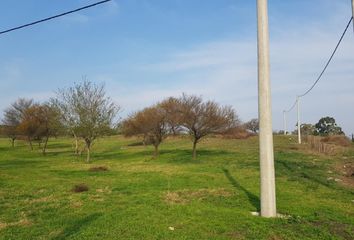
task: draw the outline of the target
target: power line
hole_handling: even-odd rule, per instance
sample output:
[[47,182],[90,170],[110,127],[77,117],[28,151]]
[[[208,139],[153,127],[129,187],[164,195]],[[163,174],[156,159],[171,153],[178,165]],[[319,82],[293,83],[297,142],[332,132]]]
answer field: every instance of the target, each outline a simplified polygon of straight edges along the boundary
[[70,14],[86,9],[102,4],[108,2],[112,0],[104,0],[92,4],[69,11],[56,15],[46,18],[39,20],[26,24],[22,25],[9,29],[2,31],[0,31],[0,35],[3,34],[7,33],[20,29],[34,25],[47,21],[64,16]]
[[317,79],[313,84],[305,93],[298,96],[298,97],[302,97],[308,94],[316,85],[319,82],[323,75],[333,58],[336,52],[344,37],[353,19],[353,17],[351,17],[345,29],[336,46],[329,59],[326,64],[324,68]]
[[[346,27],[337,44],[329,59],[326,64],[324,68],[317,79],[316,80],[308,90],[304,93],[300,95],[297,96],[299,97],[303,97],[309,93],[311,92],[311,91],[317,84],[321,79],[326,70],[331,62],[341,43],[350,25],[353,20],[353,17],[351,17]],[[293,110],[295,107],[298,101],[297,98],[296,100],[289,110],[284,110],[285,112],[289,112]]]
[[284,110],[284,112],[289,112],[293,110],[297,103],[297,99],[292,106],[292,107],[288,109],[290,110]]

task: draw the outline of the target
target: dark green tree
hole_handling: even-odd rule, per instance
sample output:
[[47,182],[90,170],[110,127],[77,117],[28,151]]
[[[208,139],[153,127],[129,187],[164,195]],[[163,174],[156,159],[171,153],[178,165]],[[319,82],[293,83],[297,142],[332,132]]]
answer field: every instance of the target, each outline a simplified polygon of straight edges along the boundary
[[341,128],[341,127],[338,126],[334,118],[332,117],[328,117],[328,116],[320,119],[318,123],[315,126],[315,134],[318,135],[322,136],[335,135],[343,135],[344,133]]

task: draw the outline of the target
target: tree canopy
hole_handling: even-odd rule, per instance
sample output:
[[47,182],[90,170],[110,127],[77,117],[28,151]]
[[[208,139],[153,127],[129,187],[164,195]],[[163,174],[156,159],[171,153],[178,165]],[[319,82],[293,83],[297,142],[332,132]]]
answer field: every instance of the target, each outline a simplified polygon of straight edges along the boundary
[[318,123],[315,124],[315,134],[318,135],[326,136],[331,135],[343,135],[344,133],[341,128],[341,127],[338,126],[334,118],[332,117],[328,117],[328,116],[320,119]]
[[108,133],[112,126],[115,117],[120,109],[120,107],[113,102],[110,98],[106,96],[104,85],[97,85],[85,80],[85,81],[79,84],[76,84],[72,87],[64,89],[60,89],[57,93],[56,99],[53,100],[54,103],[60,110],[64,126],[72,132],[76,136],[84,140],[87,152],[87,162],[90,162],[90,152],[93,142],[98,138]]

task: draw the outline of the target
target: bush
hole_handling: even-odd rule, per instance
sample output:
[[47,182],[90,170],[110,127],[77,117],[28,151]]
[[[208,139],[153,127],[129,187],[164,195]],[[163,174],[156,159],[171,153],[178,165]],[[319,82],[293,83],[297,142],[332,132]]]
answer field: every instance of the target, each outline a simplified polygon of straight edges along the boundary
[[235,128],[230,129],[222,135],[224,137],[222,138],[231,139],[246,139],[250,137],[257,135],[248,131],[244,128],[240,127],[237,127]]

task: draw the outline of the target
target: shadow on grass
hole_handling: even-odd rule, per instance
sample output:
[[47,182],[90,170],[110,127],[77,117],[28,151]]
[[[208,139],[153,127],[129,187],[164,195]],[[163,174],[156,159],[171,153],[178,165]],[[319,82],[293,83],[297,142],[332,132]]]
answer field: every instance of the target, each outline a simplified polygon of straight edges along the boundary
[[56,149],[59,148],[73,148],[73,144],[69,143],[64,143],[52,142],[48,142],[48,148],[52,148]]
[[27,160],[7,160],[5,161],[1,161],[0,164],[0,168],[25,168],[29,166],[32,167],[38,167],[38,165],[42,165],[43,163],[39,161]]
[[283,160],[276,160],[276,166],[283,167],[281,168],[285,169],[292,174],[292,177],[296,177],[297,180],[302,180],[306,179],[329,188],[335,188],[335,186],[324,179],[320,179],[322,178],[316,174],[315,169],[310,173],[306,172],[306,170],[304,169],[315,168],[311,166],[306,166],[305,164],[301,164],[297,163],[287,162]]
[[102,214],[95,213],[90,215],[89,215],[75,222],[71,225],[66,227],[63,231],[63,232],[56,236],[57,237],[52,238],[52,240],[63,240],[68,238],[73,235],[77,233],[84,227],[94,221],[102,215]]
[[236,158],[234,153],[222,150],[209,150],[203,149],[197,150],[197,159],[193,160],[192,155],[192,150],[190,149],[169,149],[165,150],[161,150],[160,153],[161,160],[166,160],[169,162],[178,164],[193,163],[204,163],[212,161],[214,162],[217,161],[228,161]]
[[279,170],[279,167],[291,173],[291,175],[287,174],[288,175],[290,181],[292,179],[298,181],[306,181],[307,179],[307,184],[311,182],[315,184],[323,186],[333,190],[348,192],[348,191],[353,194],[354,192],[353,190],[349,189],[337,184],[333,181],[328,181],[325,176],[321,176],[318,170],[322,170],[323,173],[325,171],[318,166],[310,166],[296,162],[295,163],[291,162],[287,162],[283,160],[276,160],[276,165]]
[[[153,149],[151,146],[143,147],[138,145],[141,143],[134,143],[131,145],[135,145],[140,148],[133,149],[118,147],[109,148],[102,151],[97,151],[93,150],[91,156],[92,163],[93,162],[104,160],[113,160],[125,162],[127,161],[131,162],[134,161],[138,161],[150,159],[154,161],[158,161],[160,160],[166,162],[166,160],[169,162],[178,164],[191,163],[198,163],[218,160],[227,161],[237,158],[237,153],[221,150],[215,150],[197,149],[197,159],[195,160],[192,159],[192,149],[160,149],[159,153],[159,157],[157,159],[153,159]],[[56,156],[64,153],[68,155],[71,151],[66,149],[66,151],[48,152],[48,155],[52,156]],[[83,151],[82,156],[77,157],[84,159],[87,153]]]
[[248,198],[248,201],[258,210],[256,211],[260,211],[260,201],[259,197],[255,195],[249,191],[241,185],[240,184],[230,173],[228,169],[222,168],[222,170],[224,173],[226,177],[234,187],[244,192]]

